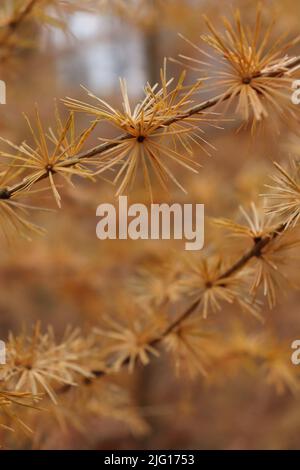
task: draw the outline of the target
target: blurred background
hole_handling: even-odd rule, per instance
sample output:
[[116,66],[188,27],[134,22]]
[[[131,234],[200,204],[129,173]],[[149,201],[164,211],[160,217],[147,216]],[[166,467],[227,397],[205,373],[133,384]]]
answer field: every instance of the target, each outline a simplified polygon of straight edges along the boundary
[[[81,448],[106,449],[145,448],[254,449],[299,448],[300,397],[287,392],[280,395],[260,377],[237,367],[211,385],[200,377],[190,381],[176,376],[170,360],[162,354],[159,360],[154,359],[145,369],[139,368],[131,376],[126,370],[117,377],[105,379],[89,387],[94,400],[87,415],[82,408],[83,420],[76,420],[77,410],[72,408],[72,397],[67,398],[70,406],[63,426],[53,409],[42,423],[37,420],[34,440],[19,436],[17,445],[12,437],[11,445],[20,448]],[[143,87],[147,81],[153,84],[157,81],[164,57],[177,57],[179,53],[190,55],[197,54],[177,34],[181,33],[197,44],[205,29],[202,14],[207,14],[218,26],[221,15],[229,15],[237,6],[241,8],[244,21],[254,21],[257,2],[248,0],[225,2],[210,0],[95,1],[91,12],[76,12],[66,16],[67,31],[33,22],[25,25],[24,34],[27,44],[19,50],[15,59],[0,67],[0,78],[7,82],[7,105],[0,108],[0,136],[19,142],[28,137],[28,131],[22,113],[32,116],[37,102],[44,122],[53,120],[53,104],[66,96],[86,100],[83,85],[108,102],[120,108],[119,76],[126,78],[130,97],[134,103],[143,96]],[[8,246],[3,243],[0,255],[0,337],[5,339],[10,329],[16,332],[40,319],[43,326],[51,324],[59,335],[68,324],[80,326],[84,331],[97,324],[103,316],[128,308],[132,302],[131,281],[141,269],[161,266],[166,260],[180,256],[184,249],[183,242],[151,241],[98,241],[95,234],[96,221],[95,212],[100,202],[113,202],[115,189],[103,181],[93,183],[78,181],[75,191],[67,187],[62,189],[63,209],[57,212],[50,196],[39,195],[42,205],[52,208],[53,212],[36,211],[34,221],[47,229],[46,235],[28,242],[21,239]],[[263,192],[275,160],[282,162],[289,157],[291,141],[298,150],[298,141],[286,127],[279,136],[261,133],[253,139],[248,129],[236,133],[238,124],[225,121],[223,130],[208,127],[205,138],[217,148],[208,156],[199,150],[199,161],[203,166],[198,175],[186,172],[182,176],[188,195],[181,194],[176,188],[160,200],[204,203],[207,217],[236,217],[240,203],[246,206]],[[274,310],[264,310],[265,325],[261,325],[254,318],[241,317],[251,332],[267,327],[286,343],[285,353],[289,361],[290,343],[300,335],[299,293],[289,290]],[[290,0],[267,1],[263,2],[266,25],[274,11],[278,34],[287,32],[292,35],[299,33],[300,3]],[[241,316],[235,309],[224,308],[216,320],[222,325]],[[206,232],[206,249],[214,239],[222,247],[223,241],[207,223]],[[109,130],[100,126],[89,142],[90,147],[97,144],[97,137],[109,137]],[[143,201],[143,186],[142,181],[131,196],[132,200]],[[181,66],[170,61],[168,67],[170,76],[178,76]],[[84,127],[90,119],[79,114],[78,125]],[[198,74],[189,71],[188,79],[191,83]]]

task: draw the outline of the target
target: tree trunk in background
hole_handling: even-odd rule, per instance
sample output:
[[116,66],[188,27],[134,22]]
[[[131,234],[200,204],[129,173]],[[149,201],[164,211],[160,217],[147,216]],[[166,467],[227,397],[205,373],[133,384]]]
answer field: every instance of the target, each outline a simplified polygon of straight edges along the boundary
[[160,77],[161,59],[160,36],[160,27],[156,21],[151,28],[146,29],[144,38],[145,48],[146,69],[146,73],[147,79],[152,85],[159,81]]

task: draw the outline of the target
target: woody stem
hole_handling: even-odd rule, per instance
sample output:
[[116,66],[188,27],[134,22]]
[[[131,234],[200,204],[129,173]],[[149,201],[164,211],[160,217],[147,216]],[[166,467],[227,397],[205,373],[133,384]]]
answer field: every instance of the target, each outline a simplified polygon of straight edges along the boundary
[[[76,165],[82,161],[101,154],[113,148],[115,148],[127,139],[133,136],[129,134],[124,134],[112,141],[103,143],[79,154],[69,158],[62,162],[60,166],[67,167],[71,167]],[[226,94],[219,95],[200,103],[190,108],[186,111],[166,120],[160,127],[162,128],[183,120],[187,119],[192,116],[200,113],[208,109],[213,107],[219,103],[228,100],[231,96],[230,92]],[[0,188],[0,199],[8,199],[16,193],[26,188],[30,181],[30,176],[23,179],[23,180],[16,184],[7,188]],[[300,65],[300,56],[291,60],[284,71],[281,70],[257,74],[256,76],[269,76],[273,77],[280,76],[287,73]],[[47,178],[48,173],[46,170],[36,182]]]

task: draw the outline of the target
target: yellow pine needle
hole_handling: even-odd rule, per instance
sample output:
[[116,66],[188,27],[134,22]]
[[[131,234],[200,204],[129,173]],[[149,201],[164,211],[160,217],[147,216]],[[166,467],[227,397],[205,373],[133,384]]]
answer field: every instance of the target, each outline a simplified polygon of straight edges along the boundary
[[227,100],[226,109],[235,101],[236,113],[244,119],[245,125],[250,122],[254,131],[258,123],[267,119],[272,119],[274,123],[274,117],[279,116],[281,120],[287,121],[287,117],[298,120],[297,114],[291,105],[290,94],[293,78],[293,72],[286,74],[287,68],[291,58],[286,55],[288,50],[298,43],[300,36],[288,41],[282,36],[274,41],[272,36],[275,22],[270,22],[269,26],[264,29],[262,23],[262,11],[258,6],[254,28],[249,27],[243,24],[239,10],[234,15],[233,20],[223,19],[225,33],[219,32],[208,18],[204,16],[205,21],[210,33],[202,36],[202,40],[209,45],[215,54],[210,54],[187,39],[182,38],[199,53],[200,58],[189,57],[185,55],[180,55],[180,62],[201,74],[205,71],[207,85],[206,89],[214,90],[220,97],[219,101]]
[[[87,90],[89,96],[97,102],[95,106],[70,98],[64,100],[65,104],[74,111],[88,113],[97,119],[109,122],[123,134],[122,143],[102,153],[99,159],[99,169],[96,173],[100,174],[109,169],[120,167],[113,183],[118,184],[117,196],[132,188],[140,167],[151,199],[153,200],[151,176],[154,175],[164,189],[167,189],[168,181],[172,182],[183,191],[186,191],[176,177],[169,164],[173,163],[197,174],[199,163],[184,155],[187,153],[191,156],[196,145],[208,153],[205,147],[209,145],[202,136],[203,129],[197,127],[202,123],[212,123],[218,120],[205,113],[186,118],[180,123],[180,117],[191,105],[193,96],[200,86],[199,82],[189,87],[184,85],[185,72],[180,76],[177,83],[173,85],[174,79],[167,80],[166,61],[161,72],[161,86],[147,84],[145,88],[145,97],[133,108],[130,103],[125,80],[120,80],[123,110],[115,109],[107,103]],[[100,139],[106,142],[117,142],[114,138],[110,140]]]

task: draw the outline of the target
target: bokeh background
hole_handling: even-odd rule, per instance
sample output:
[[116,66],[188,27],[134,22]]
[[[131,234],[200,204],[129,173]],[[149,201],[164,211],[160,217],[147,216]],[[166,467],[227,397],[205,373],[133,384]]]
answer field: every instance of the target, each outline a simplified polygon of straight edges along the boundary
[[[70,408],[64,422],[56,418],[52,409],[42,423],[37,417],[34,439],[20,436],[17,444],[12,438],[11,445],[18,448],[74,448],[113,449],[142,448],[256,449],[299,448],[300,396],[286,391],[282,395],[250,371],[233,367],[231,373],[210,384],[201,377],[190,380],[176,375],[170,360],[163,355],[144,368],[139,368],[131,375],[125,370],[112,380],[107,378],[94,384],[95,414],[76,421],[78,410]],[[27,24],[24,33],[29,45],[19,50],[15,59],[0,69],[0,78],[7,82],[7,105],[0,108],[0,136],[19,142],[29,135],[21,112],[32,116],[37,102],[44,122],[52,122],[54,98],[58,101],[67,96],[79,99],[87,98],[81,84],[115,106],[120,106],[119,77],[126,78],[133,103],[143,95],[143,87],[146,82],[156,83],[164,57],[175,57],[180,53],[195,54],[179,36],[179,31],[197,44],[205,29],[202,14],[206,14],[218,24],[220,15],[229,15],[235,7],[240,7],[245,21],[253,21],[257,2],[249,0],[227,2],[198,0],[148,0],[121,2],[95,2],[93,12],[77,12],[66,17],[68,32],[34,22]],[[53,208],[52,212],[36,211],[34,221],[47,228],[47,234],[29,242],[19,238],[8,245],[3,242],[0,257],[0,337],[5,339],[10,329],[16,332],[40,319],[43,326],[51,324],[59,336],[68,324],[80,326],[85,332],[103,317],[132,305],[131,283],[141,268],[158,267],[167,259],[179,257],[184,250],[183,242],[119,241],[100,242],[95,235],[96,220],[95,213],[98,203],[114,201],[114,188],[102,181],[92,183],[79,181],[75,189],[62,188],[63,208],[57,212],[49,196],[39,195],[42,205]],[[183,196],[175,187],[169,195],[162,195],[161,200],[181,202],[200,202],[205,204],[207,217],[234,217],[240,204],[246,205],[263,192],[274,160],[283,161],[288,158],[290,142],[299,143],[286,127],[278,137],[264,132],[252,138],[248,129],[236,133],[237,124],[225,121],[223,130],[211,128],[206,129],[206,137],[215,147],[210,157],[199,151],[199,160],[203,166],[198,175],[185,173],[181,175],[189,193]],[[281,294],[278,306],[271,311],[264,309],[264,326],[251,318],[241,317],[252,332],[268,327],[287,345],[284,353],[288,362],[291,342],[300,336],[299,295],[295,290]],[[277,18],[276,27],[279,33],[299,34],[300,2],[289,0],[265,1],[263,5],[266,24],[273,11]],[[229,323],[240,314],[225,307],[220,313],[219,324]],[[88,145],[97,145],[97,135],[110,137],[107,129],[100,127]],[[144,200],[142,181],[131,196],[132,200]],[[179,74],[181,67],[171,61],[168,66],[170,76]],[[206,226],[206,243],[208,247],[214,229]],[[79,127],[88,124],[88,119],[80,114]],[[193,81],[196,75],[190,71],[188,80]],[[112,400],[111,407],[100,406]]]

